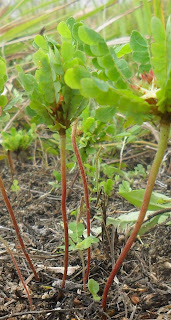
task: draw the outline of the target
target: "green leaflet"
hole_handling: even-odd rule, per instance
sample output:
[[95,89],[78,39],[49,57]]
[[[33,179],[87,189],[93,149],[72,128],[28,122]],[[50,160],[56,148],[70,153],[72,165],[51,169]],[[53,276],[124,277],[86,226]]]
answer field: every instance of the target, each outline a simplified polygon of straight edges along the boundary
[[167,72],[168,78],[170,77],[171,67],[171,16],[169,16],[166,27],[166,38],[167,54]]
[[98,282],[93,279],[90,279],[88,282],[88,288],[93,297],[94,300],[96,301],[100,301],[100,297],[96,294],[99,292],[99,286]]
[[128,43],[123,45],[122,45],[116,48],[116,53],[118,58],[120,58],[125,55],[131,53],[132,51],[130,47],[130,44]]
[[42,49],[43,51],[48,52],[49,48],[48,50],[48,45],[46,41],[43,36],[39,35],[37,35],[34,39],[34,41],[38,47]]
[[123,75],[126,78],[131,76],[131,72],[129,70],[127,63],[124,59],[118,60],[116,56],[116,62],[114,59],[111,53],[108,53],[108,54],[102,57],[98,57],[97,60],[94,61],[98,67],[98,64],[102,70],[103,69],[105,73],[105,74],[110,81],[114,82],[116,87],[119,88],[126,89],[127,87],[126,79],[124,79]]
[[130,42],[130,48],[131,46],[134,61],[138,63],[139,65],[139,70],[142,74],[144,71],[148,72],[151,68],[150,62],[150,58],[148,44],[145,38],[137,31],[133,31],[131,35]]
[[111,121],[111,120],[115,114],[116,113],[116,109],[112,106],[106,106],[104,107],[99,107],[96,111],[96,117],[99,121],[104,122],[106,122]]
[[1,94],[4,90],[4,86],[7,79],[6,72],[6,65],[5,61],[1,56],[0,58],[0,92]]
[[83,80],[82,78],[80,85],[81,83],[80,91],[82,95],[88,98],[96,98],[101,92],[101,91],[95,83],[95,81],[93,79],[89,78],[84,78]]
[[[160,209],[169,207],[171,199],[164,195],[158,194],[160,193],[153,192],[152,194],[148,208],[148,210],[160,210]],[[141,207],[142,202],[143,202],[145,190],[144,189],[140,189],[138,190],[134,190],[126,192],[120,192],[118,193],[132,204],[138,207]]]
[[88,71],[87,71],[85,67],[81,66],[77,66],[74,68],[68,69],[65,74],[64,79],[66,83],[70,88],[75,89],[79,89],[81,88],[81,84],[80,83],[81,79],[90,77],[90,75]]
[[0,97],[0,106],[3,107],[7,104],[8,100],[6,96],[2,95]]
[[66,41],[62,43],[62,55],[64,62],[66,62],[73,59],[74,53],[74,48],[72,43]]
[[166,33],[161,21],[155,17],[152,18],[152,33],[155,41],[152,45],[152,52],[153,56],[152,61],[156,78],[158,83],[161,88],[157,93],[158,101],[158,110],[163,113],[167,111],[170,112],[171,110],[171,106],[170,108],[171,102],[171,15],[168,19],[166,27]]
[[67,23],[63,21],[62,21],[58,24],[57,29],[57,30],[62,37],[70,39],[72,38],[70,29],[69,28],[67,25]]
[[89,28],[85,26],[80,26],[78,29],[78,35],[81,41],[88,45],[97,45],[98,42],[104,42],[103,38],[96,32],[90,28]]
[[154,39],[154,44],[153,42],[151,46],[152,56],[152,65],[154,69],[154,71],[158,84],[161,88],[165,86],[167,77],[167,53],[166,40],[166,36],[164,28],[159,18],[153,17],[151,23],[152,34]]

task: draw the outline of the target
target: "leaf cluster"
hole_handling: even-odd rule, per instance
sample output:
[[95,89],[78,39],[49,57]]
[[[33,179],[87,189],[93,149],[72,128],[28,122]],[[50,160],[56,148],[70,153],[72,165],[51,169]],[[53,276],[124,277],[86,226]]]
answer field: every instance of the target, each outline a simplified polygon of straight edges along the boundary
[[5,150],[13,151],[17,151],[26,150],[31,144],[35,137],[34,128],[35,130],[34,125],[31,129],[26,132],[25,130],[21,130],[17,131],[15,127],[11,128],[10,133],[4,132],[2,132],[2,145]]
[[[104,39],[96,32],[82,23],[74,23],[72,27],[72,34],[73,34],[93,65],[93,69],[85,68],[79,65],[75,66],[68,69],[64,77],[66,84],[74,89],[78,89],[82,95],[88,98],[94,98],[100,105],[104,105],[104,114],[107,107],[111,113],[111,108],[115,107],[132,119],[137,123],[145,120],[149,120],[152,116],[158,116],[162,118],[164,113],[170,112],[170,57],[171,25],[169,16],[167,24],[166,31],[158,18],[153,18],[151,23],[154,42],[150,47],[149,42],[137,31],[132,32],[130,40],[130,46],[125,48],[125,53],[131,53],[132,59],[132,63],[136,64],[135,74],[133,76],[126,60],[118,58],[116,49],[108,47]],[[146,88],[139,88],[143,84],[140,77],[142,72],[146,74],[143,76],[148,78],[148,73],[152,67],[155,75],[151,81],[146,81]],[[160,72],[163,66],[162,72]]]
[[30,105],[27,111],[32,117],[32,121],[44,123],[51,127],[51,128],[61,132],[66,130],[70,125],[79,115],[86,106],[87,104],[87,99],[80,94],[79,90],[71,89],[64,81],[64,76],[68,68],[79,65],[84,69],[85,58],[85,54],[78,49],[76,40],[72,36],[70,30],[70,25],[73,19],[69,19],[69,21],[65,23],[60,23],[58,26],[58,31],[61,36],[61,44],[48,37],[44,37],[40,35],[37,35],[34,40],[34,46],[37,50],[33,56],[33,60],[37,68],[35,75],[27,74],[18,66],[19,77],[20,81],[30,100]]
[[98,241],[98,240],[95,236],[91,236],[85,237],[83,235],[85,228],[84,224],[80,222],[74,221],[70,223],[69,222],[68,228],[69,228],[70,246],[70,250],[82,250],[80,251],[90,248],[93,243],[97,243]]

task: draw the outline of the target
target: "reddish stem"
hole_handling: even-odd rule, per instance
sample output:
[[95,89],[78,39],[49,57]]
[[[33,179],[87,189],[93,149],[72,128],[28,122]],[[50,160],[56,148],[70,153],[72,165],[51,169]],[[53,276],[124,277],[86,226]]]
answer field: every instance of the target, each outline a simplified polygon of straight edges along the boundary
[[[72,130],[72,143],[74,151],[76,156],[80,171],[83,183],[84,189],[84,194],[86,206],[87,216],[87,236],[90,236],[90,210],[89,195],[88,186],[86,177],[84,169],[78,147],[76,141],[76,134],[77,124],[77,120],[75,120]],[[89,246],[88,250],[87,267],[86,275],[84,281],[84,283],[86,283],[88,279],[90,270],[90,263],[91,253],[91,249]]]
[[31,297],[30,296],[29,292],[26,285],[21,273],[21,272],[18,266],[14,256],[7,243],[0,235],[0,241],[3,242],[4,246],[5,245],[7,251],[11,257],[12,260],[17,272],[21,282],[25,290],[28,297],[28,300],[30,305],[30,309],[33,310],[33,306]]
[[36,280],[39,281],[39,277],[31,260],[25,246],[21,236],[20,233],[20,232],[15,216],[11,205],[9,200],[5,189],[4,186],[1,176],[0,177],[0,187],[3,198],[9,213],[15,230],[16,232],[17,237],[23,252],[34,274]]
[[[141,208],[138,219],[130,236],[114,267],[108,279],[104,289],[102,300],[102,306],[105,313],[106,311],[106,305],[108,292],[111,285],[115,276],[120,268],[121,265],[123,261],[127,255],[139,231],[144,219],[145,215],[147,211],[151,196],[155,182],[164,154],[167,147],[167,145],[169,134],[170,125],[164,122],[165,123],[161,123],[160,128],[160,137],[157,152],[154,159],[149,176],[149,178],[147,184],[143,202]],[[102,318],[101,319],[106,320],[106,316],[104,314]]]
[[63,220],[64,228],[65,248],[64,267],[64,271],[62,283],[61,288],[64,288],[65,286],[65,282],[67,277],[68,261],[68,250],[69,246],[68,231],[68,225],[66,209],[66,134],[62,132],[61,135],[59,132],[60,142],[60,147],[61,167],[61,177],[62,189],[62,193],[61,208]]
[[9,149],[7,152],[7,154],[8,160],[11,172],[12,178],[14,174],[15,173],[15,169],[14,164],[12,157],[12,153]]

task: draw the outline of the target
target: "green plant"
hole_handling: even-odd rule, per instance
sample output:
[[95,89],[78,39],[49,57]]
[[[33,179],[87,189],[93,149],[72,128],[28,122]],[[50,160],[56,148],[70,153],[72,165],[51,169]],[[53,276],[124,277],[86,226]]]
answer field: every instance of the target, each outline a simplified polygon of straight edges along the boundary
[[26,150],[31,144],[35,138],[36,137],[35,130],[35,124],[33,124],[31,128],[26,132],[25,130],[19,130],[17,131],[15,127],[11,128],[10,133],[4,132],[1,133],[2,137],[2,145],[5,151],[7,151],[7,154],[9,163],[11,170],[12,175],[14,174],[15,168],[14,170],[14,165],[12,157],[11,152],[15,152],[14,151],[18,153],[22,150]]
[[94,300],[96,301],[100,301],[101,298],[97,295],[97,294],[99,290],[99,284],[94,279],[90,279],[88,282],[88,288],[93,297]]
[[18,152],[22,150],[26,150],[31,144],[32,142],[35,138],[35,125],[32,125],[31,129],[27,130],[29,131],[23,130],[19,130],[17,131],[14,127],[10,129],[10,133],[4,132],[0,133],[2,134],[2,144],[3,148],[7,151],[14,151]]
[[[65,239],[65,250],[64,273],[63,277],[62,288],[64,287],[67,274],[68,262],[68,226],[66,210],[66,131],[70,128],[71,124],[75,121],[87,105],[88,100],[82,96],[78,90],[72,89],[67,86],[64,81],[64,77],[66,70],[72,66],[79,65],[84,71],[85,67],[85,53],[82,52],[79,47],[76,36],[72,35],[71,31],[72,27],[75,22],[73,18],[69,18],[66,23],[64,22],[59,23],[57,28],[59,33],[61,36],[61,45],[47,36],[45,37],[37,35],[34,40],[34,46],[37,50],[33,57],[34,62],[37,68],[35,76],[24,74],[23,70],[18,65],[19,77],[20,81],[26,92],[30,100],[30,106],[26,109],[32,116],[32,121],[36,121],[36,123],[45,123],[51,130],[59,133],[61,166],[61,176],[62,192],[61,209],[63,218]],[[88,252],[88,257],[87,268],[89,273],[90,255]],[[87,214],[88,227],[90,218]]]
[[11,190],[17,193],[20,189],[19,185],[18,184],[18,180],[14,179],[13,182],[13,184],[11,186]]
[[[136,31],[131,32],[130,47],[132,51],[132,59],[134,72],[136,72],[134,78],[133,77],[126,60],[117,58],[114,48],[108,48],[103,38],[96,32],[84,25],[78,27],[77,34],[80,42],[83,46],[85,51],[91,59],[95,69],[91,72],[89,69],[84,70],[79,66],[75,66],[67,70],[64,78],[67,84],[74,89],[78,89],[83,96],[93,98],[101,105],[107,105],[106,109],[106,113],[113,117],[116,107],[121,112],[125,113],[129,123],[140,123],[145,120],[148,121],[152,120],[158,123],[160,127],[160,137],[157,151],[149,176],[139,216],[132,232],[124,248],[111,273],[105,287],[102,300],[103,310],[106,311],[106,302],[108,292],[114,278],[133,243],[139,231],[144,219],[149,203],[157,174],[166,149],[169,136],[171,117],[171,98],[170,94],[171,84],[171,58],[170,54],[171,50],[171,17],[169,17],[166,27],[166,31],[160,19],[153,16],[151,23],[152,34],[154,41],[151,45],[152,58],[150,55],[149,45],[146,39]],[[135,83],[135,76],[138,82],[133,85],[133,78]],[[106,319],[106,315],[102,318]]]
[[88,235],[88,231],[87,229],[87,234],[85,237],[85,227],[83,223],[79,221],[80,219],[80,215],[78,214],[77,218],[76,216],[76,221],[71,222],[68,226],[69,230],[69,241],[70,245],[69,246],[69,250],[78,251],[79,254],[82,262],[83,270],[83,276],[84,290],[86,290],[86,283],[89,270],[86,270],[86,274],[85,271],[85,266],[83,254],[83,251],[89,249],[93,243],[97,243],[98,241],[98,239],[94,236],[92,236]]

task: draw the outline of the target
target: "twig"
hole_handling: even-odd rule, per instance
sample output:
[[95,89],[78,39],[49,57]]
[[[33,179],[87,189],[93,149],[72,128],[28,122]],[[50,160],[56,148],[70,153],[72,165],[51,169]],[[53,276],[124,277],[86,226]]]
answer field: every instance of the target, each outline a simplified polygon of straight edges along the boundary
[[167,208],[166,208],[153,212],[153,214],[149,215],[145,221],[142,223],[145,223],[150,220],[154,217],[161,214],[169,212],[171,212],[171,207]]
[[18,313],[10,314],[0,317],[0,320],[4,320],[9,319],[15,317],[21,317],[21,316],[30,314],[34,315],[38,314],[55,313],[62,313],[73,312],[73,310],[75,311],[79,311],[84,310],[87,308],[85,307],[81,308],[77,308],[59,309],[60,308],[49,310],[51,309],[45,310],[27,311]]

